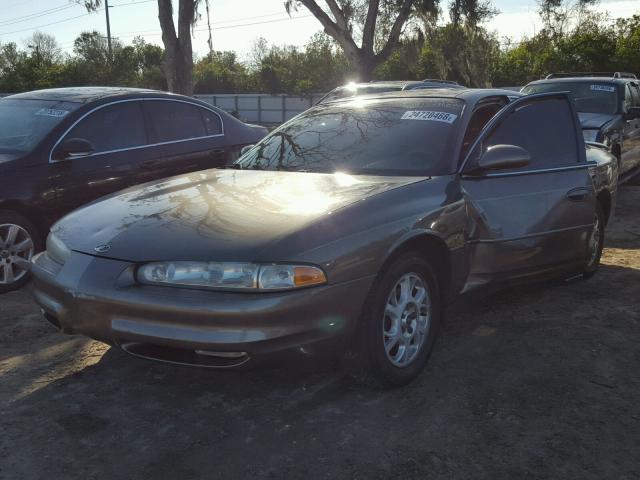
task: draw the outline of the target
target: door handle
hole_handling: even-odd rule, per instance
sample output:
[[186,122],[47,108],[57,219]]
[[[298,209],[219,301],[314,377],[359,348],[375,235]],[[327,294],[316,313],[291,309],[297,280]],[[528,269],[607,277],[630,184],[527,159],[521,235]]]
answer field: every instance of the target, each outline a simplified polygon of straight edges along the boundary
[[575,201],[580,201],[584,200],[587,196],[589,192],[587,188],[579,187],[581,188],[576,188],[569,191],[566,195],[570,200]]

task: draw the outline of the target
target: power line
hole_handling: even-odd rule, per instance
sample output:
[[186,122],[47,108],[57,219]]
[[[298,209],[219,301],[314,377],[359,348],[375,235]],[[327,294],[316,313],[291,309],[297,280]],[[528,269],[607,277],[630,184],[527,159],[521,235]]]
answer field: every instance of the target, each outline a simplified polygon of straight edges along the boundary
[[[285,21],[294,20],[305,18],[314,17],[310,14],[308,15],[303,15],[295,17],[290,17],[279,19],[270,20],[258,22],[254,22],[234,25],[222,26],[213,29],[214,31],[226,29],[272,23],[277,23]],[[114,37],[129,37],[144,34],[148,36],[155,36],[162,35],[162,32],[152,31],[143,31],[129,32],[117,34],[114,34]],[[193,32],[201,32],[208,31],[208,28],[203,28],[199,29],[194,29]]]
[[[216,22],[211,23],[213,27],[230,23],[249,20],[254,20],[252,19],[271,17],[284,14],[284,12],[276,12],[274,13],[254,16],[250,17],[246,17],[233,19],[223,20]],[[147,30],[143,31],[137,31],[121,32],[113,36],[127,36],[131,34],[135,35],[147,33],[156,33],[157,35],[157,30]],[[299,18],[297,17],[286,17],[289,18]],[[276,19],[280,21],[285,19]],[[222,28],[221,26],[217,29]]]
[[86,16],[91,14],[90,13],[87,13],[71,17],[54,22],[24,29],[10,32],[4,32],[0,33],[0,36],[4,35],[8,35],[27,31],[31,31],[39,29],[45,27],[65,22]]
[[72,8],[76,5],[74,4],[67,4],[51,8],[43,11],[37,12],[22,16],[0,21],[0,25],[3,26],[19,23],[30,20],[36,18]]
[[[8,35],[17,33],[21,33],[26,31],[30,31],[45,27],[62,23],[79,18],[89,15],[94,12],[88,12],[83,14],[63,19],[53,22],[45,24],[14,31],[8,32],[4,32],[0,33],[0,36],[4,35]],[[140,0],[134,2],[128,3],[124,3],[113,5],[112,4],[111,8],[116,7],[128,6],[133,5],[153,2],[157,0]],[[42,16],[46,14],[53,13],[57,13],[57,11],[48,11],[48,13],[39,12],[38,16]],[[65,6],[64,9],[75,6],[75,4],[70,4],[69,6]],[[96,12],[104,10],[104,8],[100,8],[95,10]]]

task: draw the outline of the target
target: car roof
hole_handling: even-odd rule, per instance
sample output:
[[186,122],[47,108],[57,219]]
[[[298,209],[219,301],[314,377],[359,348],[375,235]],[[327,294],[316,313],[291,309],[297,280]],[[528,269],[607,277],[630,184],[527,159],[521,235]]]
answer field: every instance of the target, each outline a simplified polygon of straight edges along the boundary
[[89,103],[105,99],[122,98],[135,98],[152,96],[157,97],[182,97],[182,96],[156,90],[136,88],[90,86],[92,87],[72,87],[48,89],[37,90],[14,95],[4,98],[19,99],[65,101],[83,103]]
[[598,76],[578,76],[574,77],[561,77],[545,79],[536,80],[529,83],[527,85],[554,83],[574,83],[578,82],[587,83],[591,82],[625,84],[631,82],[638,82],[638,79],[628,78],[618,78]]
[[[359,96],[359,98],[453,98],[457,98],[472,104],[484,98],[492,96],[498,96],[519,97],[524,95],[516,91],[503,89],[493,89],[457,88],[453,89],[444,87],[440,88],[418,89],[397,91],[385,92]],[[353,101],[353,97],[349,97],[331,102],[346,102]]]

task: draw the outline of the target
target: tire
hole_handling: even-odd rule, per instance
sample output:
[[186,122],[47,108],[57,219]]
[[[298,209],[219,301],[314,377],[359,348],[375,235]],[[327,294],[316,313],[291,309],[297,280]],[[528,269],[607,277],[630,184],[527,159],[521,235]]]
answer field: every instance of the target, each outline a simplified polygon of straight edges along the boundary
[[42,240],[36,226],[22,215],[12,211],[0,210],[0,294],[19,289],[30,279],[29,271],[30,261],[34,254],[42,250]]
[[604,243],[605,217],[601,206],[598,202],[596,205],[595,218],[595,224],[594,228],[587,237],[587,257],[583,273],[583,277],[586,279],[591,278],[596,272],[599,266]]
[[[366,300],[358,330],[356,342],[355,360],[357,367],[355,373],[359,380],[382,387],[398,387],[411,382],[424,368],[433,349],[442,319],[442,303],[439,283],[433,269],[425,257],[416,252],[406,252],[397,256],[380,272]],[[403,302],[403,288],[407,288],[410,295],[408,304]],[[425,303],[420,304],[420,288],[424,288],[426,295]]]

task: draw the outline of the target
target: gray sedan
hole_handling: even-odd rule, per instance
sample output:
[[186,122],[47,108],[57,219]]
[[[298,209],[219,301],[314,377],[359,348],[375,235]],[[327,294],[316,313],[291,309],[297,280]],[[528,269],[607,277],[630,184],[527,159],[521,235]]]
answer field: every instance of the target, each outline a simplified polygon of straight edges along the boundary
[[235,367],[275,352],[292,351],[307,355],[328,348],[356,353],[349,357],[373,378],[390,385],[406,384],[424,368],[441,324],[445,304],[464,292],[551,276],[592,275],[598,267],[610,207],[594,189],[588,167],[608,154],[599,148],[585,146],[572,105],[564,94],[534,95],[509,102],[507,91],[442,89],[392,93],[373,98],[352,99],[315,107],[275,130],[228,168],[198,172],[136,187],[91,204],[65,217],[52,228],[46,251],[34,259],[34,293],[48,320],[65,333],[80,333],[116,346],[134,355],[168,362],[211,367]]

